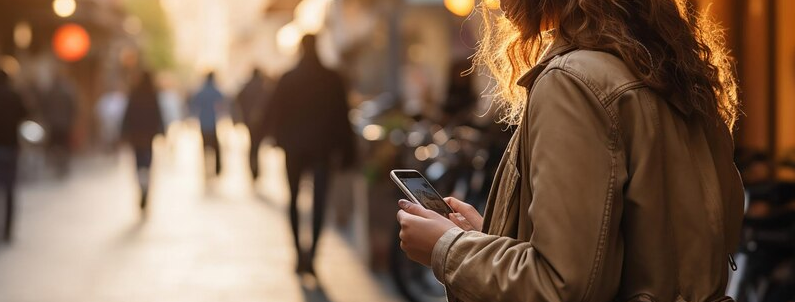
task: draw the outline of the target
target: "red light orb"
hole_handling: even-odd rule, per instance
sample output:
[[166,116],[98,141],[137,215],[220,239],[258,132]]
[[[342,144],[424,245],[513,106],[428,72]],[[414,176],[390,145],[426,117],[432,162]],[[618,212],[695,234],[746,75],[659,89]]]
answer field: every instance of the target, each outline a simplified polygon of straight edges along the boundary
[[90,49],[90,37],[87,31],[81,26],[73,23],[69,23],[62,26],[57,29],[54,34],[52,44],[55,55],[60,59],[67,62],[75,62],[84,58]]

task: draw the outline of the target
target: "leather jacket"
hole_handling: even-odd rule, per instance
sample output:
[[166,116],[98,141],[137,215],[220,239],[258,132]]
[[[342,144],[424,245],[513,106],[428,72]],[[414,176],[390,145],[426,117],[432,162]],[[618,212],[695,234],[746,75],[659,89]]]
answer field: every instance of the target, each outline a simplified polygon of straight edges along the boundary
[[733,139],[726,124],[686,114],[641,82],[618,57],[605,52],[580,50],[565,43],[555,43],[535,67],[519,80],[519,84],[527,88],[529,97],[522,120],[510,143],[498,169],[485,212],[483,232],[451,229],[436,243],[432,256],[432,267],[436,276],[445,285],[450,301],[690,301],[731,301],[724,293],[728,278],[729,260],[739,241],[744,199],[743,186],[733,161]]

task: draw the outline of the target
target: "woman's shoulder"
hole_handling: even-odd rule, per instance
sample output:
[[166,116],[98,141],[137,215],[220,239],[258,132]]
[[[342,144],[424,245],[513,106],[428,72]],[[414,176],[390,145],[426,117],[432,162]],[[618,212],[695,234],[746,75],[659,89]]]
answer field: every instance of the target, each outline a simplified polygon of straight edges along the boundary
[[547,73],[553,70],[560,70],[587,85],[594,94],[601,100],[606,100],[612,97],[632,89],[638,89],[646,86],[629,68],[620,58],[610,53],[602,51],[578,49],[559,56],[551,60],[544,73]]

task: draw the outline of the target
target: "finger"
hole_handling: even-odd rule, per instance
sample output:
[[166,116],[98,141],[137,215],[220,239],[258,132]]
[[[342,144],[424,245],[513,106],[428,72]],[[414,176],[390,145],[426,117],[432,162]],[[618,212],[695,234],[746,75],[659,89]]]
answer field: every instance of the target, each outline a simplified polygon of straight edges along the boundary
[[425,218],[414,214],[411,214],[403,210],[399,210],[397,215],[397,219],[401,228],[401,229],[405,229],[409,227],[410,225],[419,223],[421,219],[422,220],[425,220]]
[[452,197],[448,197],[444,198],[445,202],[456,212],[465,213],[463,214],[468,214],[474,211],[476,211],[473,206],[456,198]]
[[397,213],[397,220],[401,226],[401,227],[405,227],[405,225],[407,221],[408,216],[411,216],[411,214],[409,214],[403,210],[399,210]]
[[449,215],[449,219],[455,224],[462,229],[466,231],[475,230],[475,228],[464,216],[459,213],[452,213]]
[[454,211],[459,212],[461,211],[466,203],[463,202],[456,198],[452,197],[445,197],[444,200]]
[[410,214],[426,218],[431,218],[433,214],[439,215],[435,212],[430,210],[425,209],[421,206],[417,204],[408,201],[404,199],[398,201],[399,207],[404,211]]

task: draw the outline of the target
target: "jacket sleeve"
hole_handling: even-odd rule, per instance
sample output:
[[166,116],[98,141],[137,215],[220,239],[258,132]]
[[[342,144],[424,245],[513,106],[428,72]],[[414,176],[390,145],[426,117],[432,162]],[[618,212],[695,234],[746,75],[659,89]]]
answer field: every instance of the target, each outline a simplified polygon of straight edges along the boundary
[[530,98],[521,139],[525,141],[519,162],[527,168],[528,174],[519,176],[518,182],[529,182],[532,193],[524,192],[521,198],[532,198],[529,208],[524,208],[533,226],[530,240],[526,241],[469,231],[452,230],[436,243],[432,260],[435,273],[447,287],[448,294],[464,301],[610,301],[616,293],[620,279],[623,245],[619,230],[622,189],[616,178],[617,162],[621,160],[615,149],[616,135],[615,124],[593,91],[583,82],[565,71],[552,69],[540,78],[534,87]]

